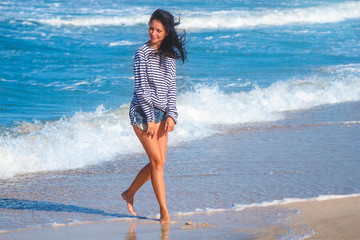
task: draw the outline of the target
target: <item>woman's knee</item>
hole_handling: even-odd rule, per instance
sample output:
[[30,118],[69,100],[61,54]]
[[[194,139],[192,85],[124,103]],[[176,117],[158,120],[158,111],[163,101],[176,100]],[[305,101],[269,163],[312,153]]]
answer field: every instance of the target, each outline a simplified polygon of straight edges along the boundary
[[155,159],[151,159],[151,165],[154,170],[163,171],[164,165],[165,165],[165,161],[161,158],[153,158]]

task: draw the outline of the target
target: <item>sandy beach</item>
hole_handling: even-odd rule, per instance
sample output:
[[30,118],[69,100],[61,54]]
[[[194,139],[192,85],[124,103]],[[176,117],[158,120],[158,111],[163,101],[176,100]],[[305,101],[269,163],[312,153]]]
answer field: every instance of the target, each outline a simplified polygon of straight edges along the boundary
[[[297,235],[296,239],[360,239],[360,196],[320,201],[310,200],[294,203],[265,207],[251,207],[241,211],[224,211],[186,215],[172,216],[173,224],[161,226],[155,219],[123,219],[117,220],[66,225],[57,225],[46,227],[19,230],[0,234],[0,238],[4,240],[9,239],[121,239],[281,239],[287,239],[291,232],[292,236]],[[263,220],[276,215],[278,221],[270,222]],[[287,215],[289,211],[294,214]],[[252,227],[243,228],[247,225]]]
[[[360,1],[345,0],[327,1],[270,1],[161,1],[116,1],[60,0],[54,1],[12,0],[0,2],[0,50],[1,54],[0,93],[0,240],[15,239],[201,239],[359,239],[360,150]],[[178,123],[169,138],[164,175],[166,186],[166,199],[172,223],[163,227],[159,223],[159,206],[150,180],[135,194],[134,207],[139,217],[131,217],[121,196],[149,159],[130,124],[129,109],[135,91],[134,58],[138,48],[148,41],[149,17],[159,7],[172,13],[180,23],[178,30],[186,32],[188,59],[185,63],[176,62],[176,78]]]
[[301,210],[299,213],[294,219],[294,221],[302,221],[310,225],[314,232],[314,234],[308,239],[360,239],[360,197],[351,197],[347,198],[319,201],[309,201],[305,202],[289,204],[285,206]]

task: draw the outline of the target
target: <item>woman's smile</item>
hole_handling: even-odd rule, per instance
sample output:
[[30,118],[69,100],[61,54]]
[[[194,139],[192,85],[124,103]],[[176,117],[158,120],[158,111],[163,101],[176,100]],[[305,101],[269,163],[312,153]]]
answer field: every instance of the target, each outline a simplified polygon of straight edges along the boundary
[[150,39],[149,44],[151,46],[156,50],[160,47],[162,42],[166,36],[167,35],[164,27],[160,21],[155,19],[150,23],[149,28],[149,35]]

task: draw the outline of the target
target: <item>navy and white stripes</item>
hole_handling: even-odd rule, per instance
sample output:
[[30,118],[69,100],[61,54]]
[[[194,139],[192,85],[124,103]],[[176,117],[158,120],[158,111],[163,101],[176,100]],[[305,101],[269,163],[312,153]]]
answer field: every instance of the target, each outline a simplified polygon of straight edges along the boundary
[[[130,106],[130,110],[129,114],[131,122],[131,125],[135,125],[134,112],[137,107],[141,107],[145,114],[148,122],[154,121],[154,106],[166,112],[167,116],[172,117],[176,123],[178,117],[176,106],[176,84],[175,80],[176,76],[176,68],[175,59],[167,57],[162,57],[156,53],[154,49],[146,43],[139,47],[135,55],[134,62],[134,67],[135,89],[132,101]],[[162,59],[160,64],[160,58]]]

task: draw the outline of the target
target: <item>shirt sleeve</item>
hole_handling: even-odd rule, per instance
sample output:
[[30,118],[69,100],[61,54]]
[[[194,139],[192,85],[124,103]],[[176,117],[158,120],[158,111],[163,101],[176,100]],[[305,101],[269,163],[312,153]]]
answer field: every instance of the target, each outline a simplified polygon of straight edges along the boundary
[[172,71],[169,89],[168,92],[168,101],[167,116],[169,116],[173,118],[176,124],[178,115],[176,106],[177,96],[176,77],[176,67],[175,62],[173,62],[172,69]]
[[153,105],[151,97],[151,89],[148,82],[148,79],[146,63],[144,54],[140,49],[136,52],[134,60],[134,69],[135,89],[135,93],[138,101],[147,118],[147,122],[151,122],[155,120],[154,114]]

